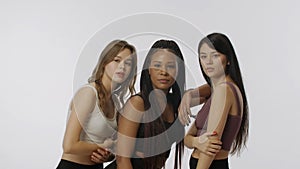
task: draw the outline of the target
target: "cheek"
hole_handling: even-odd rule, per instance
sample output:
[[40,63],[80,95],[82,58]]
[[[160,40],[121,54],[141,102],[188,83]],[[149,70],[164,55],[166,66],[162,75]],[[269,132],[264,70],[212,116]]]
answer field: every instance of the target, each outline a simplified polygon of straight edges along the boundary
[[116,66],[114,64],[110,63],[107,65],[106,64],[105,70],[109,75],[113,75],[116,69]]
[[129,75],[132,70],[132,66],[128,66],[130,65],[126,66],[126,73]]
[[172,70],[168,72],[170,76],[174,79],[176,79],[178,71],[176,70],[178,69],[173,69],[175,70]]
[[155,76],[155,70],[153,68],[149,68],[148,71],[150,76]]

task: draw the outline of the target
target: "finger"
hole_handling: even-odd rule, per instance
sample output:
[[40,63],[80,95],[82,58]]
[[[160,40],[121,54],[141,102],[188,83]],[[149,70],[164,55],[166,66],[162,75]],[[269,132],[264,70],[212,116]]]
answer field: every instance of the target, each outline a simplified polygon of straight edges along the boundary
[[185,125],[184,121],[182,117],[182,112],[180,108],[178,108],[178,117],[181,124]]
[[97,151],[99,154],[103,156],[107,154],[109,152],[107,151],[106,150],[102,148],[98,148]]
[[211,140],[213,138],[209,137],[213,135],[213,132],[207,132],[202,135],[205,136],[209,138]]
[[214,153],[218,153],[220,151],[219,147],[211,147],[213,148],[209,148],[209,151]]
[[91,157],[91,161],[95,162],[96,163],[101,163],[105,162],[101,159],[93,155]]
[[103,159],[103,155],[102,155],[98,153],[94,152],[93,151],[92,156],[98,159]]
[[189,116],[191,116],[192,115],[190,109],[191,111],[190,107],[187,107],[186,109],[188,117]]
[[180,108],[179,111],[179,119],[182,125],[186,125],[187,123],[185,115],[185,113],[184,113],[182,108]]
[[204,153],[210,156],[212,156],[216,154],[209,151],[208,151]]
[[184,117],[184,121],[187,126],[190,122],[189,114],[187,109],[185,107],[183,110]]
[[191,122],[190,116],[192,115],[190,110],[189,107],[186,111],[186,112],[188,119],[187,119],[190,124]]
[[209,147],[210,149],[219,150],[221,149],[221,146],[219,145],[210,145]]

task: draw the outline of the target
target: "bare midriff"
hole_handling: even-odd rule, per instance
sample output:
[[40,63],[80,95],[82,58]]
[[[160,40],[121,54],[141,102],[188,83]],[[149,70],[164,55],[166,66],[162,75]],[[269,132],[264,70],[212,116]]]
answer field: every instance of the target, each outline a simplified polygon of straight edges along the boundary
[[94,165],[97,163],[92,162],[91,159],[90,155],[83,155],[67,154],[63,154],[62,159],[77,163],[85,165]]
[[[230,151],[223,150],[221,149],[216,155],[214,159],[215,160],[219,160],[228,158],[229,152]],[[199,157],[200,151],[198,149],[194,149],[193,154],[192,152],[192,157],[197,158],[195,159],[199,159]]]

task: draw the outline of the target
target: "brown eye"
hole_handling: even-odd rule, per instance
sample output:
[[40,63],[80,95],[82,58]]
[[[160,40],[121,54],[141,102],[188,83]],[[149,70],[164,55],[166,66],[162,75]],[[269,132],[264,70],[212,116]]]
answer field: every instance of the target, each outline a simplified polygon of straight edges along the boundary
[[208,56],[205,55],[200,55],[200,59],[204,59]]
[[175,65],[168,65],[167,68],[172,69],[176,68],[175,67]]
[[114,59],[114,61],[118,63],[122,61],[119,59]]
[[160,67],[160,64],[154,64],[153,67],[158,68]]
[[213,57],[216,58],[220,57],[220,54],[214,54]]
[[130,61],[125,61],[125,63],[127,66],[131,66],[132,64],[132,62]]

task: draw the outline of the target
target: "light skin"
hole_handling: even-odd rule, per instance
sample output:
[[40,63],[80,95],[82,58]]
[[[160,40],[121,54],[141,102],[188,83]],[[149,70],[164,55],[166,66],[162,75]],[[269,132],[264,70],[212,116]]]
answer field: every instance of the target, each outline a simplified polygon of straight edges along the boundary
[[[96,94],[92,88],[86,87],[78,91],[74,97],[71,103],[71,110],[69,118],[67,123],[66,130],[63,142],[63,152],[62,159],[63,159],[79,163],[81,164],[92,165],[96,163],[102,163],[111,160],[112,155],[107,149],[107,147],[110,147],[113,142],[108,140],[101,144],[97,144],[83,141],[80,140],[80,135],[83,129],[81,124],[94,109],[97,104],[97,99]],[[130,73],[131,69],[131,64],[130,65],[127,63],[131,63],[130,50],[128,49],[124,49],[109,63],[105,66],[105,72],[101,80],[106,90],[107,90],[109,94],[112,89],[120,83],[124,82]],[[104,99],[109,99],[102,109],[105,114],[106,118],[113,118],[115,114],[113,103],[110,95]],[[92,87],[96,85],[95,83],[91,83]]]
[[[134,151],[135,141],[140,123],[139,123],[145,110],[144,109],[144,102],[142,98],[138,96],[134,96],[129,99],[125,106],[122,114],[119,118],[118,134],[117,151],[118,152],[117,159],[117,163],[118,169],[132,169],[132,165],[130,160],[133,154],[143,158],[143,152]],[[154,89],[157,89],[162,91],[166,94],[175,81],[175,78],[177,74],[177,65],[176,56],[170,52],[164,49],[160,49],[160,50],[153,54],[150,64],[149,73],[151,77],[151,81]],[[170,122],[174,122],[174,111],[171,104],[166,103],[165,109],[163,111],[161,115],[164,121]],[[132,120],[127,120],[132,118],[136,118]]]
[[[230,76],[225,74],[224,72],[226,64],[230,64],[227,60],[226,56],[209,47],[207,44],[203,44],[200,49],[200,62],[206,75],[211,79],[212,85],[212,96],[211,105],[208,118],[207,134],[196,137],[197,129],[194,122],[191,127],[184,140],[185,144],[186,145],[191,148],[194,148],[192,155],[195,158],[199,159],[198,162],[197,169],[208,169],[214,159],[224,159],[228,157],[229,152],[223,149],[219,150],[217,140],[221,139],[228,115],[238,115],[237,103],[233,93],[229,86],[223,82],[233,82]],[[205,142],[198,141],[206,137],[211,137],[210,134],[214,132],[216,133],[216,137],[215,142],[207,138]],[[242,98],[240,92],[239,94],[240,99]]]
[[211,94],[211,90],[209,85],[208,84],[204,84],[194,89],[190,89],[185,92],[181,101],[180,105],[178,109],[179,115],[178,115],[180,122],[184,125],[189,125],[191,121],[190,117],[194,117],[195,118],[197,116],[192,115],[191,111],[191,107],[193,107],[201,104],[205,102],[206,102],[206,98],[208,98]]

